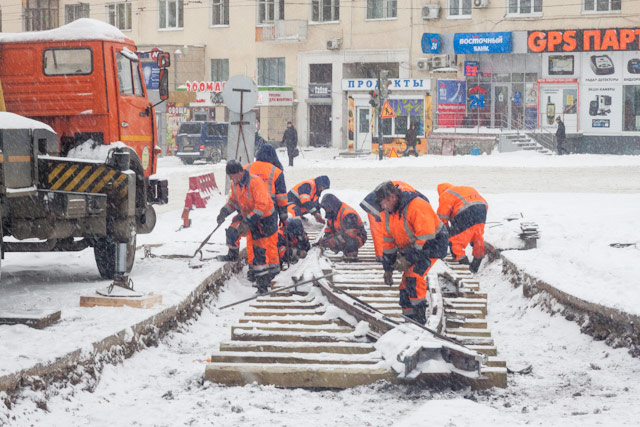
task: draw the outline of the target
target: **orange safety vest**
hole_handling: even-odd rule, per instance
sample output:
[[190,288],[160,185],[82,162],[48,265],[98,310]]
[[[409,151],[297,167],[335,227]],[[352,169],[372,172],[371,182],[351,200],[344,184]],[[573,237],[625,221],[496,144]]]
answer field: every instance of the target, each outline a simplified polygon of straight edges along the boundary
[[245,220],[255,225],[259,219],[268,217],[275,212],[274,205],[266,185],[260,177],[250,175],[246,170],[239,184],[232,184],[230,197],[225,206],[224,209],[230,212],[238,210]]
[[260,177],[265,183],[275,204],[280,207],[286,207],[287,203],[287,199],[286,188],[284,182],[284,178],[282,170],[269,162],[259,161],[255,161],[250,164],[244,166],[244,168],[248,170],[250,175],[254,175]]
[[[310,179],[301,182],[292,188],[289,192],[289,203],[293,203],[300,207],[303,211],[303,213],[307,212],[314,214],[317,210],[317,206],[319,197],[317,195],[315,179]],[[307,184],[310,187],[306,187]]]
[[[363,244],[366,239],[366,233],[360,217],[355,210],[343,202],[334,219],[328,219],[326,228],[324,230],[326,234],[333,234],[337,235],[342,232],[352,238],[357,239]],[[344,224],[345,216],[352,214],[357,218],[357,226],[354,228],[345,228]]]
[[451,236],[457,234],[476,224],[485,223],[488,206],[487,202],[474,188],[466,186],[454,186],[448,183],[438,184],[439,204],[437,212],[440,219],[445,223],[451,222]]

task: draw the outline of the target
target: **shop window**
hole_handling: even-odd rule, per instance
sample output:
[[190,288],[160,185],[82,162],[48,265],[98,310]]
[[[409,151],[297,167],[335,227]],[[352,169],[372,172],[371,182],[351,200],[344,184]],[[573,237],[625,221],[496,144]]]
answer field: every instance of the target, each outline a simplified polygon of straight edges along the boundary
[[211,26],[225,25],[229,25],[229,0],[211,0]]
[[449,0],[448,7],[448,17],[460,17],[471,18],[471,0]]
[[624,111],[623,115],[624,119],[624,131],[640,131],[640,86],[632,86],[624,86]]
[[583,12],[617,12],[621,11],[621,0],[584,0],[583,7]]
[[396,18],[397,16],[397,0],[367,0],[367,19],[373,19]]
[[312,22],[324,22],[339,21],[340,0],[312,0]]
[[211,81],[227,81],[229,78],[229,59],[211,59]]
[[285,58],[258,58],[258,86],[285,86]]
[[533,15],[542,13],[542,0],[508,0],[508,15]]
[[159,0],[158,6],[159,8],[158,12],[159,20],[159,28],[164,29],[168,29],[183,28],[183,18],[184,4],[183,0]]
[[114,26],[121,30],[131,30],[132,26],[131,25],[131,2],[122,2],[120,3],[112,3],[106,5],[107,13],[107,20],[109,24]]
[[390,105],[397,115],[393,118],[382,119],[382,134],[387,137],[393,137],[404,138],[409,125],[413,123],[416,127],[416,132],[418,136],[423,136],[424,132],[423,122],[424,120],[424,101],[415,99],[404,99],[402,100],[389,100]]
[[39,31],[46,30],[58,27],[59,23],[59,4],[58,0],[28,0],[23,1],[24,21],[24,25],[25,31]]
[[69,23],[81,18],[89,18],[89,3],[79,3],[77,4],[71,4],[65,5],[65,23]]
[[284,20],[284,0],[258,0],[258,24],[269,24],[273,23],[277,20]]

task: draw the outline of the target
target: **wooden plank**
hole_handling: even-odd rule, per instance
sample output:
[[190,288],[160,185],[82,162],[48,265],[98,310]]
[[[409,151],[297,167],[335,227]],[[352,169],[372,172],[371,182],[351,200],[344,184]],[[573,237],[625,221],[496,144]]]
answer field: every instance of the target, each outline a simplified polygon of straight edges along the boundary
[[472,337],[490,337],[491,333],[489,329],[469,328],[456,328],[452,329],[446,329],[447,334],[453,334],[459,336]]
[[239,323],[272,323],[291,324],[314,325],[321,325],[330,324],[344,326],[350,326],[346,322],[341,319],[326,319],[319,316],[316,318],[307,317],[307,318],[302,317],[286,316],[278,318],[279,317],[257,317],[243,318],[239,319]]
[[273,332],[247,331],[239,329],[233,329],[231,339],[239,341],[281,341],[304,342],[347,342],[353,340],[353,336],[350,334],[331,334],[321,333],[281,332],[275,333]]
[[495,357],[488,357],[486,365],[488,367],[502,367],[506,368],[506,360]]
[[380,363],[382,359],[366,354],[361,354],[353,355],[347,354],[307,353],[259,352],[255,353],[245,352],[236,352],[225,351],[212,354],[210,359],[212,363],[255,363],[272,364],[276,363],[281,364],[321,364],[334,365],[338,364],[342,365],[355,364],[373,364]]
[[467,345],[468,348],[480,353],[484,354],[488,356],[497,356],[498,352],[496,347],[492,345]]
[[80,307],[93,307],[97,306],[106,307],[123,307],[125,306],[135,308],[149,308],[162,303],[162,295],[151,293],[141,297],[107,297],[98,295],[94,296],[80,296]]
[[316,309],[322,307],[322,305],[318,303],[270,303],[261,302],[249,304],[249,307],[257,309],[287,310],[298,309],[304,310],[307,309]]
[[310,353],[328,353],[351,354],[364,354],[376,351],[375,347],[371,344],[367,343],[339,342],[333,343],[297,342],[261,342],[239,341],[224,342],[220,344],[219,351],[244,352],[263,352]]
[[22,324],[37,329],[42,329],[52,324],[61,318],[61,311],[57,310],[56,311],[46,310],[34,310],[22,311],[18,310],[9,312],[5,311],[0,313],[0,325],[11,325]]
[[256,364],[208,364],[205,370],[204,380],[231,386],[240,386],[255,382],[259,384],[293,388],[348,388],[370,384],[382,380],[393,381],[396,376],[392,369],[363,365],[351,367],[338,367],[311,365],[288,365],[276,364],[272,365]]
[[324,313],[325,312],[307,311],[296,310],[294,311],[282,311],[256,310],[251,311],[244,312],[244,316],[288,316],[286,315],[293,316],[316,316]]
[[349,333],[354,331],[353,327],[348,327],[333,325],[302,325],[298,324],[294,325],[280,325],[282,324],[275,325],[256,323],[246,323],[232,326],[232,335],[238,331],[243,330],[257,330],[262,331],[285,332],[315,332],[338,333]]

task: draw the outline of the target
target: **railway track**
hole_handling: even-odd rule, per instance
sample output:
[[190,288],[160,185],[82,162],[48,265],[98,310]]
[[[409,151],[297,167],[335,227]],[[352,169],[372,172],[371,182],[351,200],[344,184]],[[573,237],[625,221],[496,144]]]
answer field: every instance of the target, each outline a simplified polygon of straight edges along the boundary
[[345,262],[340,255],[313,249],[307,257],[276,278],[272,290],[292,285],[282,279],[288,276],[301,281],[333,273],[332,278],[313,279],[313,283],[255,299],[235,325],[231,326],[231,340],[220,343],[205,369],[205,379],[217,383],[233,386],[255,383],[287,387],[322,388],[347,388],[383,380],[395,383],[422,383],[435,386],[461,384],[477,389],[506,386],[506,363],[497,357],[497,350],[487,327],[487,295],[479,290],[479,285],[466,266],[445,260],[446,268],[442,275],[429,274],[429,304],[427,324],[423,326],[407,321],[398,306],[400,273],[394,272],[394,287],[383,284],[381,263],[376,262],[371,237],[359,252],[359,262]]

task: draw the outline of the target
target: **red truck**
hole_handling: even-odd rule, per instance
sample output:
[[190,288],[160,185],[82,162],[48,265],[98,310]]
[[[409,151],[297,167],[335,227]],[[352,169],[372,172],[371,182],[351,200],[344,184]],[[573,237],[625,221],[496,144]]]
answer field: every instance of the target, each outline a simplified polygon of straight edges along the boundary
[[[133,265],[136,233],[150,233],[155,226],[156,215],[152,204],[168,202],[167,181],[153,178],[161,150],[158,145],[154,106],[150,103],[136,46],[117,29],[100,21],[82,19],[57,29],[41,32],[0,34],[0,111],[7,111],[48,125],[50,129],[31,122],[18,120],[18,130],[6,125],[11,119],[0,120],[0,213],[2,231],[0,237],[14,236],[1,244],[3,251],[67,251],[93,247],[100,274],[111,279],[115,274],[116,247],[126,248],[127,273]],[[153,52],[158,62],[160,99],[168,98],[168,79],[169,53]]]

